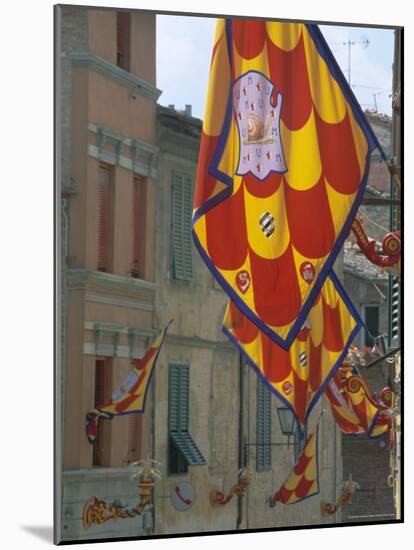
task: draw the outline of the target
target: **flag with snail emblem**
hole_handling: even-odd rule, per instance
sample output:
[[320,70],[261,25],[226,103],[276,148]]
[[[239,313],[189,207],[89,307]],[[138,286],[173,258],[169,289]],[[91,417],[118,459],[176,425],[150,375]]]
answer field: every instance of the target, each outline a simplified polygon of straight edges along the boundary
[[95,443],[98,429],[98,422],[102,419],[111,419],[115,416],[136,413],[143,413],[145,409],[145,405],[146,397],[153,370],[157,360],[168,328],[172,321],[170,322],[157,337],[141,359],[136,360],[135,365],[120,387],[112,396],[110,400],[99,405],[87,413],[86,418],[86,434],[88,439],[91,444]]
[[195,243],[204,261],[236,307],[263,333],[284,349],[289,349],[295,340],[323,286],[349,230],[363,195],[368,174],[370,153],[379,144],[317,25],[249,20],[225,19],[217,22],[211,62],[208,92],[201,141],[193,214],[193,234]]

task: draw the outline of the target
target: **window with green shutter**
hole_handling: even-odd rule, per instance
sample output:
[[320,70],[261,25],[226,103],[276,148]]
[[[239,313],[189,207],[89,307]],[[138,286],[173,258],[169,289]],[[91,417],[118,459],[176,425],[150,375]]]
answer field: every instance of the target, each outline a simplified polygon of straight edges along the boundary
[[262,471],[271,470],[272,463],[271,448],[271,394],[269,390],[261,379],[257,377],[257,440],[256,467],[257,471]]
[[180,173],[174,173],[173,177],[172,196],[172,270],[174,279],[189,280],[192,278],[192,241],[191,232],[192,214],[193,192],[192,178],[189,175]]
[[185,364],[171,364],[169,368],[169,397],[168,426],[169,430],[168,457],[168,469],[170,474],[181,473],[186,473],[188,470],[188,465],[201,465],[206,464],[206,461],[189,433],[189,366]]

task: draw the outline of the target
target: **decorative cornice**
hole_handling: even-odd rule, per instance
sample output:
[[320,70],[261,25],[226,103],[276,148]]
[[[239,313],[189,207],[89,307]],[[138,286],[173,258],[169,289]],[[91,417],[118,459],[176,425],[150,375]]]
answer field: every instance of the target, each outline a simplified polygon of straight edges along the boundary
[[85,67],[103,75],[107,76],[119,84],[129,89],[131,97],[135,93],[148,97],[156,101],[162,93],[162,91],[135,75],[92,53],[83,51],[75,51],[70,54],[71,63],[76,67]]
[[[89,123],[88,130],[98,135],[97,144],[95,145],[89,144],[88,149],[89,156],[105,162],[112,165],[119,165],[127,169],[145,176],[156,178],[157,172],[155,167],[157,155],[159,148],[141,140],[125,136],[113,130],[97,124]],[[125,157],[122,153],[126,146],[130,148],[130,155]],[[105,149],[107,143],[114,145],[115,151]]]
[[102,296],[90,294],[85,295],[85,301],[120,307],[147,311],[154,311],[154,307],[153,303],[140,302],[135,300],[125,300],[106,296]]
[[145,302],[152,302],[155,294],[156,284],[151,282],[126,276],[112,274],[81,268],[73,268],[67,270],[68,278],[68,289],[81,289],[88,290],[92,289],[112,292],[126,296],[132,296],[139,298]]
[[186,336],[167,333],[166,336],[166,342],[172,345],[176,345],[192,347],[213,349],[218,351],[229,352],[236,352],[236,348],[230,343],[225,341],[217,341],[200,338],[196,336]]
[[162,128],[159,136],[160,150],[165,153],[169,153],[175,156],[183,157],[197,162],[199,154],[199,139],[191,138],[187,138],[171,130]]
[[91,481],[104,481],[110,479],[111,481],[120,480],[129,480],[129,473],[126,468],[95,468],[91,469],[68,470],[63,471],[63,479],[64,483],[71,483]]

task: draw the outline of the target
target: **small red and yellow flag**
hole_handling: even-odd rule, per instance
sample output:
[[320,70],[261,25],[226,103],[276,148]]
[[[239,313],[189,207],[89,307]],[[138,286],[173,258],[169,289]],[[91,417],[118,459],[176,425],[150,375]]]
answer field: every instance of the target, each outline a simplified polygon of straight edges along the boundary
[[294,504],[307,498],[313,496],[319,492],[318,469],[317,455],[318,451],[318,425],[314,432],[308,438],[298,460],[291,473],[281,487],[270,499],[270,506],[274,507],[278,501],[285,504]]
[[118,390],[113,394],[111,400],[95,408],[87,413],[86,418],[86,434],[90,443],[94,443],[96,439],[98,423],[100,419],[111,419],[115,416],[136,413],[144,413],[146,397],[152,373],[155,365],[168,328],[171,323],[171,321],[160,334],[145,353],[144,357],[136,361],[135,366]]
[[314,406],[326,388],[329,381],[347,353],[347,348],[354,338],[360,327],[359,318],[356,312],[345,303],[343,289],[333,272],[323,286],[310,311],[306,321],[296,337],[289,350],[283,349],[253,323],[230,301],[226,310],[223,326],[223,330],[241,352],[269,388],[274,393],[294,412],[300,431],[304,432],[306,422]]
[[387,387],[382,390],[379,397],[372,393],[365,378],[348,367],[343,367],[337,372],[328,385],[325,394],[336,422],[343,433],[350,434],[365,434],[374,438],[389,432],[391,425],[391,418],[386,411],[391,408],[393,395],[391,389]]

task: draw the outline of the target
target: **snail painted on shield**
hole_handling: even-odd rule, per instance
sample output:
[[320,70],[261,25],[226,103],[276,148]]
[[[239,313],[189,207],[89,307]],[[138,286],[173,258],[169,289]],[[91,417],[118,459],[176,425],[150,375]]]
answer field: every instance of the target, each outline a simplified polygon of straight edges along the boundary
[[264,130],[264,126],[263,122],[260,117],[256,114],[249,114],[248,117],[247,132],[248,130],[248,141],[257,141],[263,137]]

